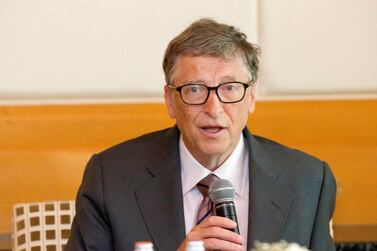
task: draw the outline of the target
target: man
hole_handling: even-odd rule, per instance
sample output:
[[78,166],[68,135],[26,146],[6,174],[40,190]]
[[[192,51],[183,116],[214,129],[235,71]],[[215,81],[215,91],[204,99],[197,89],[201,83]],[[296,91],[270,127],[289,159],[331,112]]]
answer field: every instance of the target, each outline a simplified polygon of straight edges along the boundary
[[[258,48],[246,41],[246,36],[233,27],[204,18],[194,23],[172,41],[166,50],[163,65],[166,78],[165,99],[169,115],[176,120],[176,126],[127,141],[93,156],[86,169],[83,181],[77,196],[77,209],[67,250],[132,250],[135,241],[150,240],[158,251],[184,250],[189,240],[203,240],[207,250],[249,250],[255,241],[274,242],[284,239],[289,242],[296,242],[314,251],[336,250],[329,232],[329,222],[333,213],[335,197],[335,184],[333,176],[327,164],[313,157],[252,134],[245,128],[249,114],[255,110],[255,85],[258,69]],[[230,180],[235,188],[235,198],[240,234],[229,231],[238,224],[225,218],[201,213],[207,196],[198,188],[207,177],[212,177]]]

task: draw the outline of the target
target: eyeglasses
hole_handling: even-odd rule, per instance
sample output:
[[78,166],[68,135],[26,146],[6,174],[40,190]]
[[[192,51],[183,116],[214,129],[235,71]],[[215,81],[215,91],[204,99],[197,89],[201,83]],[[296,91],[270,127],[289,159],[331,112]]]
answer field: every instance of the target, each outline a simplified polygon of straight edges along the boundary
[[180,93],[180,97],[185,104],[192,105],[201,105],[207,102],[210,92],[210,91],[214,90],[217,96],[222,103],[235,103],[239,102],[245,97],[246,89],[252,85],[253,81],[246,83],[235,81],[222,83],[215,87],[209,87],[205,85],[201,84],[188,84],[178,87],[168,84],[167,86],[172,89]]

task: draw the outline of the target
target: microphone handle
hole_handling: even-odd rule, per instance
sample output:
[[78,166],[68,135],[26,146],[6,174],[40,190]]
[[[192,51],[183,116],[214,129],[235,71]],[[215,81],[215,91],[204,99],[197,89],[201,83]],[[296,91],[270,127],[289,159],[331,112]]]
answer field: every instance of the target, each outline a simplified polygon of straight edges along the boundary
[[219,216],[227,218],[236,222],[237,224],[236,228],[232,229],[228,229],[238,234],[240,234],[236,212],[234,202],[232,201],[225,201],[223,202],[222,202],[215,204],[215,208],[216,216]]

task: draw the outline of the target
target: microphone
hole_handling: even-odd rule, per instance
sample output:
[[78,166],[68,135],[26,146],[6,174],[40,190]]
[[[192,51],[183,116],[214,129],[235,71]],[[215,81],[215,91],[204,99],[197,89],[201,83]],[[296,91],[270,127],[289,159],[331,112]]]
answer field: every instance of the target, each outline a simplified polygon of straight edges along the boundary
[[236,228],[230,230],[238,234],[240,234],[239,230],[234,201],[234,196],[235,190],[233,186],[229,180],[224,179],[220,179],[211,185],[209,189],[209,196],[214,205],[216,215],[227,218],[236,222],[237,224]]

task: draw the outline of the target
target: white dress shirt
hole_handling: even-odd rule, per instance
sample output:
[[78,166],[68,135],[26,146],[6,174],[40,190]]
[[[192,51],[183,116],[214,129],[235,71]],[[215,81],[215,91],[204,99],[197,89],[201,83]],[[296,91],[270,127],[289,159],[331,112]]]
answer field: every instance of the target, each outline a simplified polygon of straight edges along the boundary
[[240,139],[234,151],[223,164],[218,167],[214,172],[212,172],[199,163],[190,153],[184,143],[181,136],[180,139],[179,146],[181,166],[181,171],[182,187],[184,206],[185,225],[186,235],[195,226],[198,209],[203,198],[202,194],[196,187],[197,183],[211,173],[213,173],[221,179],[227,179],[232,183],[235,189],[235,197],[234,201],[238,220],[240,233],[244,240],[244,250],[246,250],[248,229],[248,209],[249,187],[249,156],[247,147],[241,134]]

